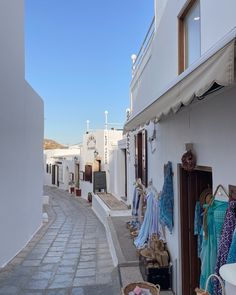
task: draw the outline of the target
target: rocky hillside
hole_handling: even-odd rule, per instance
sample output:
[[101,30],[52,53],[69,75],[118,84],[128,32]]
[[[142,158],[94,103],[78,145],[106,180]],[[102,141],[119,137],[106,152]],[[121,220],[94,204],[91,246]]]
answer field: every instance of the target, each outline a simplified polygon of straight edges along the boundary
[[53,140],[49,139],[44,139],[44,148],[45,150],[50,149],[62,149],[66,148],[66,147],[60,144]]

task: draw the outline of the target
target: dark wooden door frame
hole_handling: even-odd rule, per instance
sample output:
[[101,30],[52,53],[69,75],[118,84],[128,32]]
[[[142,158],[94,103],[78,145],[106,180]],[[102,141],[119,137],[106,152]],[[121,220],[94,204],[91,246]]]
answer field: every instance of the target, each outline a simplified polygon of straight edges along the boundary
[[[180,195],[179,203],[180,205],[180,221],[181,251],[180,255],[181,259],[182,286],[182,294],[186,295],[190,295],[195,294],[193,291],[193,287],[197,287],[196,273],[198,273],[200,268],[200,262],[197,258],[197,239],[194,235],[194,227],[193,223],[194,217],[194,210],[193,205],[196,200],[196,197],[205,185],[205,181],[209,182],[210,174],[206,173],[208,172],[212,173],[212,169],[209,167],[197,167],[191,175],[182,169],[181,165],[179,163],[178,168],[179,173]],[[187,199],[186,196],[191,196],[193,199]],[[192,268],[195,268],[194,271],[190,272]],[[192,288],[192,293],[190,291]]]

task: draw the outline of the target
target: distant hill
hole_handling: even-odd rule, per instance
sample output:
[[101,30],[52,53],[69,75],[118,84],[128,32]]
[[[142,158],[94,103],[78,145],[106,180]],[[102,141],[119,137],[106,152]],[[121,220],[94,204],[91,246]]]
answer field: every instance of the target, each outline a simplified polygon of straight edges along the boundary
[[44,139],[44,148],[45,150],[52,149],[64,149],[68,147],[61,145],[63,144],[60,144],[53,140],[49,139]]

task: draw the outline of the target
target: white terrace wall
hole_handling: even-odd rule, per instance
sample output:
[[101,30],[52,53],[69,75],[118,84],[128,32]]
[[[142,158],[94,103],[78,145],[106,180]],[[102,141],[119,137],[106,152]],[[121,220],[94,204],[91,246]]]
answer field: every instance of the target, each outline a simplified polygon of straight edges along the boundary
[[[153,101],[159,97],[162,92],[178,75],[178,16],[189,1],[183,0],[167,0],[169,1],[160,0],[159,8],[161,9],[160,16],[158,9],[159,0],[157,0],[156,9],[156,13],[158,20],[155,36],[150,48],[140,67],[136,70],[130,86],[132,99],[131,106],[133,114],[136,114]],[[230,0],[224,1],[218,0],[200,0],[201,20],[201,55],[207,52],[215,43],[221,39],[231,30],[236,26],[236,20],[235,16],[236,6],[236,0]]]
[[0,175],[0,258],[0,267],[4,265],[20,251],[26,244],[41,225],[42,215],[42,205],[41,201],[43,182],[43,102],[40,98],[27,83],[24,78],[24,6],[23,0],[0,0],[0,37],[1,41],[0,60],[0,134],[1,138],[0,151],[1,156]]
[[[235,95],[236,91],[235,87],[210,96],[203,101],[197,102],[183,109],[175,115],[168,117],[157,125],[157,150],[152,154],[150,145],[148,142],[148,179],[153,179],[153,183],[157,190],[161,191],[164,179],[163,170],[164,164],[171,160],[173,166],[174,176],[174,228],[172,236],[167,231],[167,241],[171,256],[173,262],[177,262],[177,271],[174,267],[174,290],[177,282],[178,294],[181,294],[181,274],[180,263],[181,259],[180,246],[180,218],[179,214],[180,210],[179,203],[179,184],[178,165],[185,150],[185,143],[193,143],[195,152],[197,156],[197,165],[202,166],[208,166],[212,167],[213,175],[213,191],[219,183],[227,189],[229,184],[236,184],[235,170],[236,164],[236,158],[235,154],[236,146],[236,138],[235,134],[236,118],[235,114],[236,104]],[[133,183],[135,179],[134,172],[134,147],[132,143],[131,148],[131,155],[128,159],[129,166],[128,169],[130,177],[129,180],[129,195],[131,198],[133,191]],[[153,127],[151,123],[147,128],[149,137],[152,135]],[[133,142],[133,133],[131,137]]]

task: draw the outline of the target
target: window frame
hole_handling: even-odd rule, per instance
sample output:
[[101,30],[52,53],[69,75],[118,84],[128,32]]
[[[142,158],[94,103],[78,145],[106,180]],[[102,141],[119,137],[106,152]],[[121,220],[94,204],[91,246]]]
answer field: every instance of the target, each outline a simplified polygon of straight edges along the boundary
[[[185,18],[189,12],[196,3],[198,1],[200,6],[200,0],[194,0],[190,0],[187,4],[183,11],[178,18],[178,73],[179,75],[187,69],[186,67],[185,56],[186,58],[185,47]],[[200,25],[201,27],[201,22]]]

